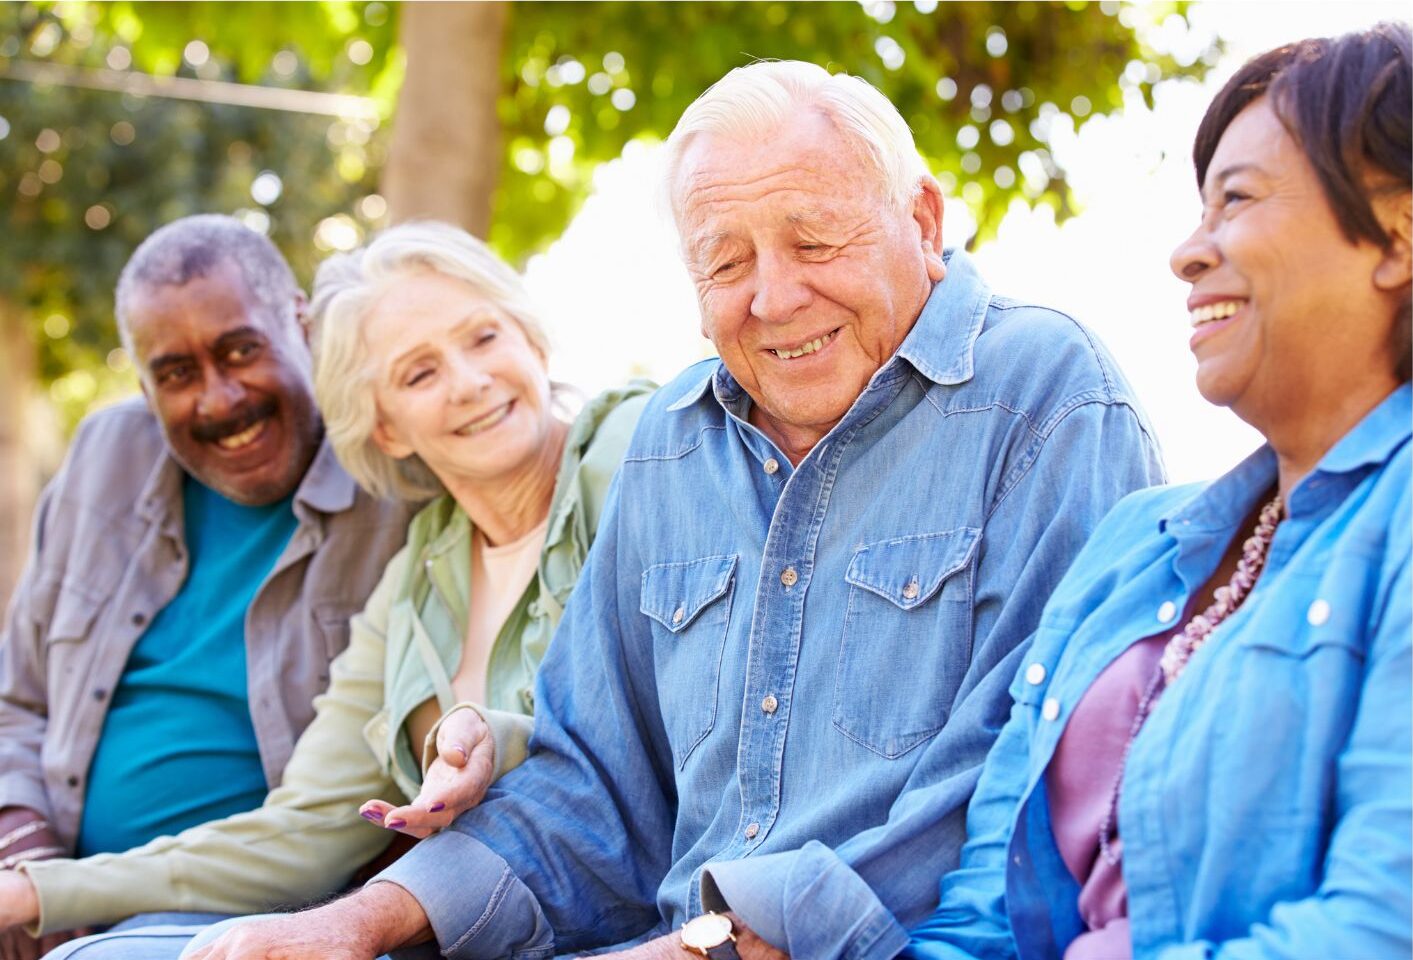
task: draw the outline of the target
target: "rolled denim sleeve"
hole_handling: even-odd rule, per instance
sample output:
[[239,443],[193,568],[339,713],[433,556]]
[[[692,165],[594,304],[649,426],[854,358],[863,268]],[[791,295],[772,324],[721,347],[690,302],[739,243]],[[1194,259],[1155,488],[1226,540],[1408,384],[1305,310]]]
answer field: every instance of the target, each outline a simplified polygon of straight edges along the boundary
[[447,957],[538,956],[626,941],[658,923],[655,893],[670,863],[675,794],[653,679],[650,636],[636,614],[640,569],[632,546],[619,536],[619,479],[614,480],[594,547],[537,676],[535,723],[528,760],[496,782],[481,805],[462,814],[448,829],[423,841],[375,880],[396,882],[419,900]]
[[419,857],[404,856],[370,882],[394,882],[413,896],[427,915],[444,956],[452,958],[508,957],[518,960],[536,960],[554,955],[554,935],[533,893],[516,876],[505,860],[478,840],[454,830],[437,835],[437,844],[418,844]]
[[[1090,398],[1065,406],[1037,430],[1033,442],[1018,446],[1000,472],[1003,478],[992,501],[977,566],[971,661],[945,726],[926,747],[906,787],[894,803],[885,822],[859,834],[830,851],[813,844],[787,853],[711,865],[704,870],[704,894],[712,889],[754,932],[795,958],[888,958],[906,946],[905,928],[921,921],[937,904],[938,876],[956,867],[966,834],[965,817],[985,759],[1011,709],[1009,686],[1019,667],[1025,642],[1037,627],[1045,602],[1092,531],[1111,507],[1127,493],[1162,481],[1158,452],[1137,412],[1125,402]],[[1007,536],[989,537],[991,530],[1005,531]]]

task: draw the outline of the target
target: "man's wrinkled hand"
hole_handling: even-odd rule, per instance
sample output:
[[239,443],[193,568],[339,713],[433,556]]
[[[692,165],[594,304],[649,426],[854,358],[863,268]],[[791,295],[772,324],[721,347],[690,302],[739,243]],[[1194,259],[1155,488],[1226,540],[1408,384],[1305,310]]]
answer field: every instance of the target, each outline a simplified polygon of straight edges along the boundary
[[316,911],[250,921],[234,926],[217,939],[189,956],[186,960],[371,960],[379,954],[376,948],[366,945],[364,937],[356,930],[325,922]]
[[437,757],[429,766],[417,797],[409,805],[396,807],[382,800],[369,800],[360,809],[360,815],[378,825],[421,839],[446,827],[461,813],[477,805],[489,787],[495,769],[495,744],[488,727],[477,710],[459,709],[446,716],[437,731]]
[[432,937],[427,919],[416,899],[394,883],[375,882],[354,894],[313,910],[236,924],[210,944],[185,956],[182,960],[372,960],[394,948],[424,942]]

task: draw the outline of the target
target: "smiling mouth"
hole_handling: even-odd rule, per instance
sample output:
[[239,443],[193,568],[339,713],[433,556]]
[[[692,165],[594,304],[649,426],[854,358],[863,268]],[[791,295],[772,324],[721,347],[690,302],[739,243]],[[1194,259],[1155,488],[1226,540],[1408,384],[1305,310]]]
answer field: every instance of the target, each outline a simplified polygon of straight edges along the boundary
[[841,328],[837,328],[822,337],[807,342],[792,348],[769,350],[778,358],[784,360],[792,360],[821,350],[836,338]]
[[1190,323],[1195,328],[1231,317],[1245,305],[1246,301],[1242,300],[1230,300],[1205,305],[1190,311]]
[[512,413],[516,401],[510,401],[505,404],[490,411],[453,431],[458,436],[470,436],[490,429],[506,419]]
[[233,434],[219,438],[215,441],[218,446],[227,451],[234,451],[242,449],[254,443],[263,433],[269,421],[268,418],[259,420],[245,429]]

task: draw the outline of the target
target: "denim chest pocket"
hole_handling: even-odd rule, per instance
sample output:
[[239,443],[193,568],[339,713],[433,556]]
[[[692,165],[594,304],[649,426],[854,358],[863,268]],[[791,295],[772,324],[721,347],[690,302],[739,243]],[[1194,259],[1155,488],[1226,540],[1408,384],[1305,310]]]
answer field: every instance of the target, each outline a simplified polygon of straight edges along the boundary
[[1346,750],[1368,674],[1366,659],[1371,626],[1377,615],[1372,608],[1373,597],[1337,589],[1323,573],[1293,575],[1263,597],[1259,585],[1249,602],[1248,620],[1233,619],[1233,632],[1227,639],[1214,632],[1210,675],[1205,692],[1223,705],[1210,719],[1213,748],[1205,775],[1214,779],[1211,795],[1231,811],[1256,806],[1276,825],[1278,816],[1310,822],[1326,822],[1332,815],[1336,759]]
[[844,576],[849,590],[835,679],[833,723],[838,732],[887,759],[899,758],[936,734],[944,725],[970,659],[973,555],[981,530],[963,526],[949,531],[884,540],[857,549]]
[[722,555],[687,561],[662,563],[647,568],[642,575],[640,610],[652,623],[656,682],[662,716],[677,767],[681,768],[697,745],[710,733],[716,719],[721,662],[730,618],[731,598],[737,555]]

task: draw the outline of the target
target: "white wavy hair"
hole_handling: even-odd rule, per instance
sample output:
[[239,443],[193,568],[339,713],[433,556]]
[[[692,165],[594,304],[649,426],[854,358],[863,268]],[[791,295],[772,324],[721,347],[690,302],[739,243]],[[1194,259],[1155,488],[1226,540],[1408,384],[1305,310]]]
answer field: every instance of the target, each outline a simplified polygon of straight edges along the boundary
[[892,102],[862,78],[842,73],[833,74],[818,65],[800,61],[761,61],[731,70],[693,102],[683,114],[666,143],[662,183],[667,209],[678,218],[677,179],[682,157],[693,138],[700,134],[718,134],[733,138],[763,140],[785,122],[805,110],[816,110],[831,121],[844,137],[855,144],[879,174],[887,199],[898,209],[905,209],[918,194],[920,182],[931,174],[917,149],[911,130]]
[[430,270],[467,283],[516,322],[535,351],[547,359],[549,338],[519,275],[481,241],[456,226],[434,221],[412,221],[383,230],[365,248],[327,258],[318,269],[310,311],[315,393],[330,443],[343,466],[362,487],[376,496],[418,502],[444,492],[443,485],[419,457],[393,458],[379,449],[372,437],[379,418],[373,388],[374,366],[363,335],[363,323],[369,309],[390,284],[417,272]]

